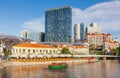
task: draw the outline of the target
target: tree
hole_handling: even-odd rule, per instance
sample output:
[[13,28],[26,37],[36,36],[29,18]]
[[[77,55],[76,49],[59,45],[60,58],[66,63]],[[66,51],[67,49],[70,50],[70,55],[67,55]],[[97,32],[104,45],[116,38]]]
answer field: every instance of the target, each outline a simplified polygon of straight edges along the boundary
[[117,48],[119,52],[118,51],[118,55],[120,55],[120,46]]
[[95,50],[95,45],[94,44],[90,44],[89,49],[90,53],[93,53]]
[[103,55],[103,52],[101,51],[97,51],[96,54],[99,55]]
[[6,48],[4,48],[3,51],[5,59],[9,58],[8,57],[11,53],[11,51],[10,50],[6,50]]
[[118,55],[119,54],[119,50],[117,48],[115,49],[110,50],[115,54]]
[[62,50],[62,54],[70,54],[70,53],[69,49],[64,47]]
[[56,48],[58,48],[58,45],[56,44],[52,45]]

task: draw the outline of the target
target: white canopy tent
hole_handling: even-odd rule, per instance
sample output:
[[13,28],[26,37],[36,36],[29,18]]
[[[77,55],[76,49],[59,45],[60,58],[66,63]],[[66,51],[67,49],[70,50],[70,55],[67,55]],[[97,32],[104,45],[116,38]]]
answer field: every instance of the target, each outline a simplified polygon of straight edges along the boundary
[[44,56],[39,54],[38,56],[37,54],[37,58],[43,58]]
[[10,58],[18,58],[18,55],[17,54],[14,54],[10,55]]
[[29,55],[29,58],[36,58],[37,57],[36,54],[33,54]]
[[27,58],[29,57],[25,54],[23,54],[19,57],[23,58]]

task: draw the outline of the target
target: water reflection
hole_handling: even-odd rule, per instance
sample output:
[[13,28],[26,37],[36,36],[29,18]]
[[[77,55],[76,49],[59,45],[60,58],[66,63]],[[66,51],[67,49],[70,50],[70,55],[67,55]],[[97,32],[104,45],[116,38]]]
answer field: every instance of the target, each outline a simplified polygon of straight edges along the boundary
[[0,70],[0,78],[120,78],[120,73],[119,75],[120,71],[120,62],[117,60],[107,60],[105,61],[101,61],[96,63],[84,64],[75,64],[71,66],[70,65],[67,69],[53,70],[49,70],[45,67],[36,66],[22,67],[9,67],[2,70]]

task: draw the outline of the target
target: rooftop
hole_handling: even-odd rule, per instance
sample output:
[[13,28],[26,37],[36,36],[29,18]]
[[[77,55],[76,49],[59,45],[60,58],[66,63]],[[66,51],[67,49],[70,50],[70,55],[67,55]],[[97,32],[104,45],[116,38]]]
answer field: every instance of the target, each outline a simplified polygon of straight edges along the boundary
[[46,10],[46,11],[50,11],[55,10],[67,8],[72,8],[69,6],[62,6],[64,7],[55,8],[51,8]]
[[37,48],[53,48],[53,46],[46,45],[40,44],[32,44],[26,43],[22,43],[20,44],[15,45],[12,47],[24,47]]

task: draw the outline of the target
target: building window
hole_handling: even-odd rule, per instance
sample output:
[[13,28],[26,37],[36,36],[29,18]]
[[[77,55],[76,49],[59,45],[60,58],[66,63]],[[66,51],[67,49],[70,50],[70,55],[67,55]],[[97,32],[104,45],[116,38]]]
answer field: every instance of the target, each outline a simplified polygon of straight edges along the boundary
[[21,49],[19,49],[19,53],[21,53]]
[[42,50],[39,51],[42,52]]
[[23,53],[25,53],[25,49],[23,49]]
[[33,53],[35,53],[35,49],[33,49]]
[[46,50],[47,55],[48,54],[48,50]]
[[38,50],[35,51],[38,52]]
[[58,52],[56,49],[56,54]]
[[30,53],[30,49],[28,49],[28,53]]
[[17,50],[16,48],[16,52],[17,54]]

